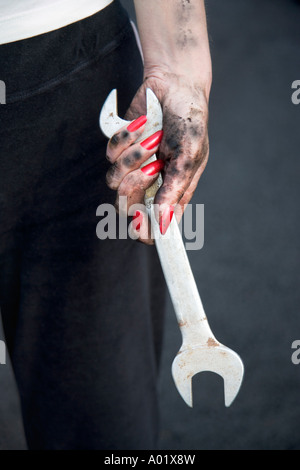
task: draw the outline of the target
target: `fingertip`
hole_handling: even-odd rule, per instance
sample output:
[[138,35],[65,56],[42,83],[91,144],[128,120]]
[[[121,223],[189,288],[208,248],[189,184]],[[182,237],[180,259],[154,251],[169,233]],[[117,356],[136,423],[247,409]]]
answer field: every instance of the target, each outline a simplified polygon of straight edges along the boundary
[[132,225],[134,230],[138,232],[140,231],[142,222],[143,220],[143,216],[141,212],[140,211],[136,211],[132,219]]
[[149,176],[153,176],[162,171],[165,165],[165,163],[163,160],[159,159],[158,159],[141,168],[141,170],[145,175]]
[[133,121],[127,126],[127,130],[130,132],[135,132],[139,130],[145,125],[147,121],[147,116],[145,115],[143,115]]
[[146,139],[142,142],[140,144],[143,148],[150,151],[151,150],[152,150],[159,145],[162,140],[164,134],[162,130],[156,132],[155,133]]
[[174,213],[174,209],[175,211],[173,204],[169,206],[160,208],[159,213],[159,225],[160,231],[162,235],[165,235],[170,225],[173,218]]

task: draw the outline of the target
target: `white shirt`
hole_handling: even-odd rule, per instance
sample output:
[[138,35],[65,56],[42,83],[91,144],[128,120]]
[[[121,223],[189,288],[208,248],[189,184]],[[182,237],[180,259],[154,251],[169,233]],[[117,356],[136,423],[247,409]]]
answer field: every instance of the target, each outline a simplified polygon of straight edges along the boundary
[[0,0],[0,44],[8,43],[28,38],[51,31],[55,30],[90,16],[98,12],[114,1],[112,0]]

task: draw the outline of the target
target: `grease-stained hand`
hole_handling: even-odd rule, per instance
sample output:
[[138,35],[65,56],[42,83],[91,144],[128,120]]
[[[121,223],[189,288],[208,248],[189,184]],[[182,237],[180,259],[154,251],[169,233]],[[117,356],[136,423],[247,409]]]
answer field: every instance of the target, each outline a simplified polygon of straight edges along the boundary
[[[163,184],[156,194],[154,203],[158,205],[159,210],[157,215],[161,232],[166,233],[175,209],[175,213],[178,220],[182,214],[185,205],[189,203],[194,193],[208,160],[209,151],[208,136],[208,98],[204,90],[196,84],[190,83],[186,78],[169,74],[165,74],[158,77],[151,76],[146,79],[134,98],[125,118],[130,120],[141,116],[128,127],[122,129],[110,139],[107,149],[107,156],[112,165],[107,175],[107,183],[109,187],[117,191],[116,207],[120,196],[126,196],[128,200],[128,211],[133,204],[143,204],[146,189],[152,185],[162,168]],[[151,88],[161,103],[163,111],[163,133],[160,132],[141,143],[134,143],[142,134],[145,126],[146,98],[146,88]],[[133,226],[139,233],[139,240],[147,244],[153,244],[148,222],[144,223],[145,214],[138,213],[138,222]],[[155,153],[161,161],[158,168],[150,164],[150,171],[141,170],[139,166]]]

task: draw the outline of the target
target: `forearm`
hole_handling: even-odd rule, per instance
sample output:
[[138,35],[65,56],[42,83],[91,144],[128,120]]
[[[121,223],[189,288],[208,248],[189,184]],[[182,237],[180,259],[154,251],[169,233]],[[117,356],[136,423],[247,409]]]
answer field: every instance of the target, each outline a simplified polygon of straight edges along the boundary
[[134,0],[145,63],[145,77],[149,76],[161,78],[165,75],[172,74],[183,76],[185,80],[198,84],[203,89],[208,99],[211,83],[211,62],[204,4],[204,0]]

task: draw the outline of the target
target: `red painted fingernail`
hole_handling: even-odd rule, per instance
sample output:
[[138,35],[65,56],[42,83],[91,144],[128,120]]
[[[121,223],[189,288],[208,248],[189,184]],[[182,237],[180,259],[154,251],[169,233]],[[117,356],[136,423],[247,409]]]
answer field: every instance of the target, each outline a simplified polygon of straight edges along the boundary
[[139,231],[140,231],[141,225],[143,218],[143,216],[141,212],[140,211],[136,211],[136,212],[132,219],[132,223],[134,230]]
[[143,115],[141,116],[132,122],[128,125],[127,130],[130,132],[134,132],[141,128],[147,121],[147,116],[145,115]]
[[140,145],[147,150],[151,150],[157,146],[161,141],[163,137],[163,131],[161,130],[159,131],[158,131],[151,136],[144,140]]
[[161,216],[160,223],[160,231],[162,235],[165,235],[171,222],[174,212],[174,206],[168,206],[163,212]]
[[159,159],[141,168],[141,170],[144,174],[148,176],[152,176],[158,173],[164,168],[165,164],[163,160]]

